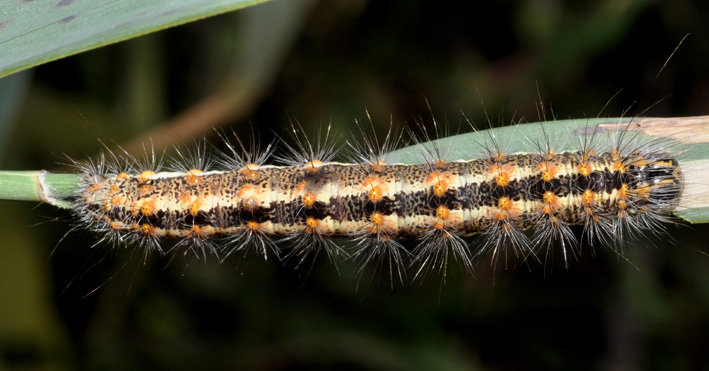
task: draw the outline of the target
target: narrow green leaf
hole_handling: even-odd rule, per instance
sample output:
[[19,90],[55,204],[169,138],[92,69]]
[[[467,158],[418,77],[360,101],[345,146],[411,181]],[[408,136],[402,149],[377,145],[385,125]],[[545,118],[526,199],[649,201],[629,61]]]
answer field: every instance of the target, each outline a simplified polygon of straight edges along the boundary
[[46,62],[112,43],[199,19],[263,2],[268,0],[56,0],[0,0],[0,72],[0,77]]
[[75,174],[54,174],[43,171],[0,171],[0,199],[45,202],[61,208],[71,208],[72,204],[69,199],[76,193],[79,177]]

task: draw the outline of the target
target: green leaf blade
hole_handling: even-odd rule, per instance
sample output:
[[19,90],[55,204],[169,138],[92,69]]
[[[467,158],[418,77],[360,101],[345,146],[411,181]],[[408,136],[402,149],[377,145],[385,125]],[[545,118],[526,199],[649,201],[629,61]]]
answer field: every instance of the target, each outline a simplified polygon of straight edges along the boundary
[[267,1],[261,0],[114,0],[109,1],[73,0],[40,1],[32,0],[0,0],[0,51],[0,77],[56,59],[166,28]]

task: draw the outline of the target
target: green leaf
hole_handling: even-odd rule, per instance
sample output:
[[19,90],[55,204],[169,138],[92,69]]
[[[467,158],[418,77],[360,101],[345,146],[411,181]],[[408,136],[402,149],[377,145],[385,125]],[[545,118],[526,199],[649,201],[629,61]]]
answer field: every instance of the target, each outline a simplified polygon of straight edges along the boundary
[[11,200],[21,200],[45,202],[63,208],[72,208],[71,198],[76,192],[78,186],[79,178],[77,174],[55,174],[42,171],[0,171],[0,199]]
[[67,0],[0,0],[0,77],[53,60],[112,43],[199,19],[263,2],[268,0]]

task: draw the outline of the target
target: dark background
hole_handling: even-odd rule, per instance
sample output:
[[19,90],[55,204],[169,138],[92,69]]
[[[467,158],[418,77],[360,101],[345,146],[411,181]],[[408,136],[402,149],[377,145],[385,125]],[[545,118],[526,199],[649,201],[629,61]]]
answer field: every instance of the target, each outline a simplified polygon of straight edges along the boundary
[[[255,130],[265,144],[296,120],[310,133],[331,123],[344,142],[369,113],[379,135],[389,126],[431,125],[432,117],[454,129],[465,125],[461,111],[480,128],[543,119],[538,100],[543,99],[547,119],[629,115],[678,116],[707,114],[709,38],[706,26],[709,4],[698,1],[490,1],[464,7],[455,1],[280,1],[189,24],[64,59],[3,79],[2,168],[67,170],[63,154],[77,159],[98,154],[103,143],[141,153],[138,144],[153,141],[158,148],[205,138],[219,145],[213,126],[247,137]],[[23,368],[206,369],[376,368],[381,369],[705,369],[709,339],[709,286],[706,226],[669,226],[669,236],[622,246],[625,258],[607,248],[587,249],[565,269],[560,258],[546,265],[522,264],[494,272],[483,259],[472,276],[455,266],[449,269],[445,284],[438,273],[391,288],[387,275],[356,277],[352,262],[339,263],[339,270],[321,256],[309,270],[262,259],[217,261],[151,256],[144,265],[142,252],[129,247],[94,246],[99,237],[84,231],[70,233],[71,214],[46,206],[4,201],[0,225],[5,236],[0,251],[0,366]],[[662,66],[688,32],[688,36],[661,73]]]

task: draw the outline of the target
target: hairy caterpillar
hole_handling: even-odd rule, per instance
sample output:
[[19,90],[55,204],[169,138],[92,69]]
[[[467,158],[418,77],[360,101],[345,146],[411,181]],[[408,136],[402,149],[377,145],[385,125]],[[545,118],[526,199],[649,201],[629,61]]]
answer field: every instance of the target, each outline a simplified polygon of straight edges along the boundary
[[[237,146],[228,144],[230,155],[221,154],[218,162],[210,160],[203,145],[185,156],[179,155],[169,171],[164,171],[153,153],[147,164],[125,160],[113,152],[97,161],[77,162],[82,172],[80,188],[74,199],[74,208],[83,225],[104,235],[103,239],[115,244],[138,243],[147,255],[153,252],[164,254],[183,246],[199,255],[213,254],[222,260],[231,255],[254,253],[301,258],[325,252],[331,260],[351,256],[365,262],[386,262],[402,276],[402,269],[414,264],[417,274],[432,269],[443,269],[453,259],[472,269],[476,256],[491,256],[493,262],[506,258],[537,259],[542,249],[560,246],[565,260],[580,245],[569,226],[581,225],[588,241],[612,246],[648,231],[656,234],[679,204],[685,184],[675,148],[667,141],[648,140],[633,130],[643,119],[606,123],[606,128],[581,123],[561,134],[539,126],[543,138],[522,137],[530,151],[517,143],[509,153],[503,139],[490,136],[486,142],[471,142],[465,151],[477,153],[477,159],[461,160],[454,151],[445,150],[445,139],[417,147],[419,163],[407,164],[389,160],[402,153],[389,153],[392,142],[389,136],[382,147],[369,140],[357,147],[353,162],[332,162],[336,151],[329,141],[312,143],[298,134],[295,146],[286,145],[286,154],[277,157],[284,166],[266,165],[274,147],[252,154],[239,141]],[[339,242],[348,239],[356,243],[346,251]],[[472,246],[464,237],[480,233]],[[176,240],[175,246],[162,244],[167,239]]]

